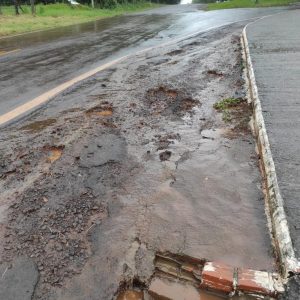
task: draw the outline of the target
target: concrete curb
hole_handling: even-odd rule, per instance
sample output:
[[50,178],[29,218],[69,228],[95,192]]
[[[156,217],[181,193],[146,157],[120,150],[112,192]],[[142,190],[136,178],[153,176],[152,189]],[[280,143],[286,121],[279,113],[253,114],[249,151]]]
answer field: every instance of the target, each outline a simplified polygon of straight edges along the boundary
[[282,276],[286,278],[298,272],[299,272],[299,262],[296,258],[284,209],[284,202],[280,192],[274,163],[271,151],[267,133],[264,120],[253,68],[249,48],[246,30],[248,25],[243,29],[242,38],[242,45],[246,67],[246,79],[248,88],[249,98],[251,100],[253,108],[253,126],[261,161],[266,190],[266,212],[268,216],[271,234],[273,238],[276,255],[279,257]]

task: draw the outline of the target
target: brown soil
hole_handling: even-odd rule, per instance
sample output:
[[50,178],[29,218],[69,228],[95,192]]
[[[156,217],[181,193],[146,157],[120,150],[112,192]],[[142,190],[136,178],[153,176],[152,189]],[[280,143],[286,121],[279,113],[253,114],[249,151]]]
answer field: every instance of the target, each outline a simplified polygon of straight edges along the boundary
[[199,101],[193,99],[181,91],[169,88],[164,86],[160,86],[160,87],[153,89],[148,90],[146,96],[146,100],[151,109],[156,113],[161,114],[173,114],[179,116],[183,116],[186,112],[190,112],[195,106],[200,105]]

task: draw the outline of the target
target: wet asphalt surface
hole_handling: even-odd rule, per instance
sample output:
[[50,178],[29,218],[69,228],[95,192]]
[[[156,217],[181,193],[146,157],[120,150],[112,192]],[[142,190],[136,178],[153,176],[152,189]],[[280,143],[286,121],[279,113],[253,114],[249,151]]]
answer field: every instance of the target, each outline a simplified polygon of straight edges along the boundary
[[138,14],[117,17],[79,25],[29,34],[8,38],[0,39],[0,51],[21,50],[0,57],[0,112],[3,114],[50,89],[83,73],[97,66],[121,56],[132,53],[138,50],[172,40],[172,39],[185,36],[196,31],[204,31],[214,27],[222,26],[229,23],[258,17],[280,11],[280,8],[262,9],[246,9],[206,12],[198,10],[202,6],[192,5],[179,5],[152,10]]
[[[300,184],[299,173],[300,157],[299,153],[300,133],[299,129],[300,125],[299,92],[300,64],[300,41],[298,32],[300,16],[300,9],[281,14],[276,17],[267,18],[251,25],[247,29],[247,33],[251,57],[266,127],[276,171],[280,191],[284,201],[284,207],[286,214],[289,228],[296,256],[299,261],[300,257]],[[299,276],[295,276],[288,281],[287,290],[281,299],[285,299],[294,300],[299,299],[300,291],[300,281]]]
[[252,25],[247,30],[251,54],[254,69],[268,135],[270,140],[271,149],[279,182],[279,186],[285,203],[285,207],[292,238],[298,259],[300,258],[300,197],[300,184],[299,173],[300,157],[299,153],[300,133],[299,129],[300,123],[299,95],[300,57],[300,40],[297,31],[300,24],[300,11],[296,10],[285,13],[279,15],[275,18],[268,18]]
[[[214,103],[228,97],[244,98],[241,56],[239,38],[246,21],[199,34],[188,39],[132,57],[69,88],[33,114],[3,129],[0,135],[0,188],[2,192],[0,200],[0,271],[3,276],[0,286],[0,296],[5,299],[62,299],[115,299],[121,287],[130,287],[138,282],[139,287],[147,286],[153,275],[155,253],[160,252],[182,253],[195,257],[222,261],[232,265],[271,270],[276,269],[264,211],[264,204],[254,140],[248,127],[251,111],[245,101],[223,114],[213,108]],[[149,13],[124,18],[144,19],[164,17],[164,21],[172,18],[179,28],[170,29],[166,23],[163,33],[172,31],[176,35],[193,31],[183,26],[189,18],[201,17],[204,12],[194,12],[194,7],[186,9],[191,11],[165,17],[165,7],[154,17]],[[49,44],[78,43],[77,35],[69,34],[72,38],[49,43],[40,42],[24,51],[40,51]],[[65,65],[59,62],[55,69],[62,68],[60,73],[77,70],[69,60]],[[238,10],[242,15],[265,14],[267,10]],[[152,39],[138,43],[138,47],[160,42],[159,33]],[[84,64],[79,50],[76,65]],[[22,52],[1,59],[2,63],[14,56],[22,56]],[[115,25],[120,30],[127,26]],[[230,12],[224,12],[226,19]]]

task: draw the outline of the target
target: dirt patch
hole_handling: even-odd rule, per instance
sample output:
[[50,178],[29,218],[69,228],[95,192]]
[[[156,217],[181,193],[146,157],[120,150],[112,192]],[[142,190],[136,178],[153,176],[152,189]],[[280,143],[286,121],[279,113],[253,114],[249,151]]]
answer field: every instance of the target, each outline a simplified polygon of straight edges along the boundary
[[180,140],[180,136],[177,132],[177,134],[173,133],[171,133],[164,135],[160,135],[156,136],[157,140],[155,143],[155,144],[157,147],[157,151],[166,149],[168,148],[170,144],[174,144],[174,141],[179,140]]
[[86,111],[86,115],[89,116],[100,116],[107,117],[112,115],[113,113],[113,108],[112,104],[106,101],[103,101],[101,104],[91,108]]
[[207,73],[209,75],[217,77],[222,77],[225,75],[221,72],[216,70],[208,70]]
[[172,154],[172,152],[167,150],[159,154],[159,157],[161,161],[164,161],[169,160]]
[[36,121],[32,123],[30,123],[20,128],[22,130],[28,131],[31,132],[37,132],[42,130],[48,127],[49,126],[53,125],[58,120],[54,119],[45,119],[47,120]]
[[45,146],[43,147],[43,151],[46,151],[48,154],[47,158],[47,162],[52,163],[59,159],[61,156],[65,147],[64,145],[59,145],[61,146]]
[[144,293],[142,291],[128,290],[123,292],[122,292],[118,295],[117,300],[144,300]]
[[99,124],[105,127],[110,128],[118,128],[118,126],[111,120],[101,120],[96,122],[98,123],[96,124]]
[[162,86],[154,89],[148,90],[146,94],[146,100],[151,109],[156,113],[165,115],[170,113],[179,116],[183,116],[186,112],[190,112],[195,106],[200,105],[200,102],[180,91]]
[[184,52],[183,50],[179,49],[180,50],[175,50],[168,53],[167,54],[167,55],[174,56],[175,56]]

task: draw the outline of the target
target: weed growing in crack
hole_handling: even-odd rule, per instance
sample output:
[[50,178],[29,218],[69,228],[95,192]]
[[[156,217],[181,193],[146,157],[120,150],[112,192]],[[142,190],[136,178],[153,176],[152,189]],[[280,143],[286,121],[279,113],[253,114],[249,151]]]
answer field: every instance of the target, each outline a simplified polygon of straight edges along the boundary
[[230,110],[230,109],[238,107],[243,101],[245,101],[244,99],[240,98],[226,98],[218,102],[216,102],[213,106],[214,108],[219,111],[222,112],[222,118],[224,122],[231,122],[232,120],[232,116]]
[[230,112],[226,109],[223,111],[222,118],[222,120],[225,122],[230,122],[232,119]]
[[226,98],[214,104],[213,107],[217,110],[224,111],[229,108],[234,107],[241,103],[244,100],[241,98]]

